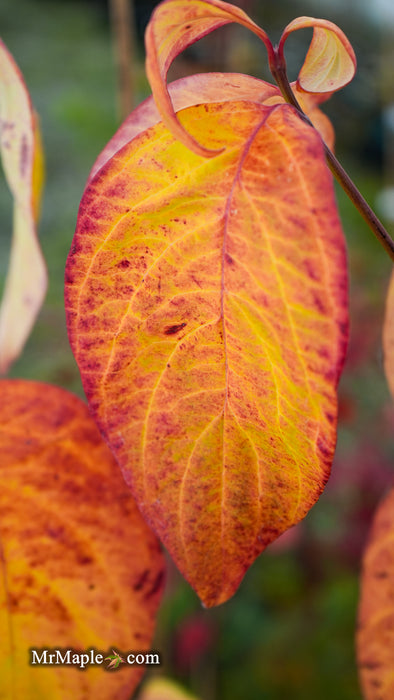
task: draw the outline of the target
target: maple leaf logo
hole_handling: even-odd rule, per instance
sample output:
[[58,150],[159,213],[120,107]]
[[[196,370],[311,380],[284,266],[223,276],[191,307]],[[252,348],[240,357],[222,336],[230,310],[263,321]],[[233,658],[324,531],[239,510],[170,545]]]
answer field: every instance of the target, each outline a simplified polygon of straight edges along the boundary
[[121,657],[119,653],[113,650],[113,655],[106,657],[105,656],[105,660],[110,660],[110,662],[107,668],[110,669],[110,668],[117,669],[120,663],[125,663],[124,659]]

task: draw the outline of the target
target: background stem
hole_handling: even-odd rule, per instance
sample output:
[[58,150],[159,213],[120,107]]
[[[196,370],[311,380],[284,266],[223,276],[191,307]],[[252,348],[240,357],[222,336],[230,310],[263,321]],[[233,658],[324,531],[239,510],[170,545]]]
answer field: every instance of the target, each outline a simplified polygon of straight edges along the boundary
[[110,11],[118,79],[118,105],[121,121],[125,119],[132,110],[134,106],[135,78],[135,72],[134,68],[135,54],[133,0],[110,0]]

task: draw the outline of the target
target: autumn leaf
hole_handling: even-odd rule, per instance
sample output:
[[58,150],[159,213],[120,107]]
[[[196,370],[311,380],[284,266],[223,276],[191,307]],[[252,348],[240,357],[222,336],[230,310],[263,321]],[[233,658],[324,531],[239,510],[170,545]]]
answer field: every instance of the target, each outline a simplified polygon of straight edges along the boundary
[[394,272],[392,272],[389,287],[386,304],[386,308],[383,332],[384,366],[389,387],[394,398]]
[[44,262],[37,238],[36,224],[38,216],[41,196],[43,165],[43,157],[38,122],[21,74],[12,57],[0,40],[0,149],[5,176],[14,200],[13,235],[10,261],[3,299],[0,309],[0,373],[7,372],[11,364],[19,355],[30,332],[45,295],[47,283],[47,276]]
[[358,620],[357,647],[360,679],[365,700],[391,700],[394,695],[393,659],[394,655],[394,550],[393,546],[394,528],[394,488],[389,493],[380,505],[375,515],[368,544],[364,553]]
[[165,678],[153,678],[146,683],[138,697],[138,700],[197,700],[197,698],[182,688],[177,684]]
[[336,387],[343,361],[347,335],[346,268],[343,237],[335,205],[332,178],[326,166],[320,137],[287,105],[271,107],[243,101],[195,106],[177,113],[183,128],[220,154],[207,160],[186,148],[161,123],[140,134],[108,161],[85,190],[66,274],[66,306],[70,339],[94,417],[118,460],[144,515],[168,548],[179,568],[207,606],[221,603],[233,594],[249,565],[264,548],[290,526],[302,519],[321,494],[328,477],[336,439]]
[[105,674],[104,666],[90,666],[82,673],[76,666],[58,665],[50,667],[31,665],[31,648],[75,649],[82,653],[91,648],[105,651],[110,644],[125,650],[146,650],[150,648],[155,616],[162,588],[163,562],[157,540],[144,523],[111,455],[82,401],[65,391],[52,386],[19,380],[4,380],[0,383],[2,400],[0,406],[0,525],[2,573],[0,631],[0,691],[1,697],[31,699],[95,698],[99,700],[128,699],[142,676],[142,667],[126,666],[120,674]]

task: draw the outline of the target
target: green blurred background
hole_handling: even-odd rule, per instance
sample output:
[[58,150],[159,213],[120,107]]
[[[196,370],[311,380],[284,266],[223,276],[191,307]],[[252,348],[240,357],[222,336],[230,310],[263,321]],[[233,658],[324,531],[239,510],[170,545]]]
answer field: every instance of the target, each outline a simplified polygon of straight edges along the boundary
[[[304,521],[267,550],[250,569],[234,599],[216,609],[207,612],[170,563],[167,590],[159,620],[155,644],[164,659],[160,672],[176,679],[202,700],[332,700],[355,700],[361,698],[357,676],[354,646],[361,556],[374,508],[392,482],[394,459],[394,407],[384,379],[381,340],[384,305],[391,263],[344,194],[338,190],[338,200],[349,247],[351,335],[348,357],[340,389],[340,430],[332,476],[323,496]],[[49,290],[43,310],[22,355],[13,367],[10,376],[30,378],[60,385],[83,395],[78,372],[68,345],[63,308],[63,278],[65,262],[74,231],[79,203],[91,165],[119,124],[117,83],[109,9],[105,0],[0,0],[0,34],[22,71],[41,121],[46,159],[46,181],[39,235],[49,270]],[[284,26],[297,15],[311,15],[333,20],[345,31],[355,49],[360,66],[352,84],[332,98],[325,110],[333,120],[337,135],[337,155],[393,234],[394,204],[390,185],[394,182],[391,105],[394,101],[393,49],[394,19],[390,3],[374,2],[372,8],[360,0],[324,1],[244,0],[237,3],[277,41]],[[269,80],[264,46],[242,27],[230,26],[203,40],[177,61],[171,77],[210,70],[244,71]],[[135,56],[134,65],[135,105],[150,93],[144,74],[143,31],[155,2],[134,2]],[[4,283],[10,240],[12,202],[3,177],[0,184],[0,278]],[[287,53],[290,77],[295,79],[310,37],[307,30],[291,36]]]

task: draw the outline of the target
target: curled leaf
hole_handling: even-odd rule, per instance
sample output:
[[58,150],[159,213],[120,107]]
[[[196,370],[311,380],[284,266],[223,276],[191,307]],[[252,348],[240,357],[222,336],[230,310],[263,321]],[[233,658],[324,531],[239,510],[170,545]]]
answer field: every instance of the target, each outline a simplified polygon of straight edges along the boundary
[[0,373],[7,372],[11,364],[19,355],[30,332],[45,295],[47,283],[47,276],[44,262],[37,238],[36,225],[40,202],[43,166],[42,150],[37,119],[21,74],[12,57],[0,40],[0,145],[3,169],[14,200],[13,233],[10,264],[0,311]]
[[30,699],[43,698],[73,698],[128,699],[142,676],[143,668],[125,665],[120,673],[114,675],[103,672],[107,664],[88,666],[82,674],[79,666],[61,665],[45,666],[31,665],[31,648],[74,649],[79,654],[93,648],[104,656],[112,646],[125,651],[147,651],[150,647],[156,611],[162,589],[163,563],[157,540],[145,524],[109,450],[103,441],[84,403],[75,396],[53,386],[18,380],[3,380],[0,384],[2,400],[0,404],[0,529],[2,574],[0,590],[0,672],[2,697]]
[[178,114],[184,129],[222,153],[208,160],[186,148],[160,123],[137,136],[101,168],[84,193],[66,273],[66,305],[69,336],[93,414],[113,450],[147,520],[164,541],[176,563],[207,606],[218,604],[231,596],[254,558],[283,531],[303,518],[320,495],[328,477],[336,440],[337,386],[347,339],[346,268],[343,237],[336,209],[331,175],[326,165],[321,139],[288,104],[270,108],[254,102],[232,102],[191,107]]
[[394,646],[394,550],[393,546],[394,532],[394,489],[391,490],[377,510],[364,556],[358,617],[357,650],[360,677],[364,700],[391,700],[394,696],[394,679],[393,668]]
[[288,24],[283,33],[278,47],[279,55],[283,55],[284,44],[289,34],[297,29],[313,27],[313,37],[303,65],[299,74],[297,82],[300,88],[311,93],[330,93],[347,85],[353,79],[356,69],[356,58],[352,47],[346,36],[339,27],[330,21],[308,17],[299,17]]
[[201,155],[208,157],[215,155],[215,149],[208,148],[189,134],[181,125],[176,115],[166,83],[167,72],[174,59],[189,46],[215,29],[232,22],[239,23],[254,32],[265,44],[268,52],[272,54],[272,45],[265,32],[248,17],[240,8],[220,0],[166,0],[157,6],[147,27],[145,36],[146,52],[146,71],[157,107],[163,121],[171,132],[190,149]]
[[389,387],[394,398],[394,272],[392,272],[387,296],[385,317],[383,329],[383,339],[384,363],[385,371]]

